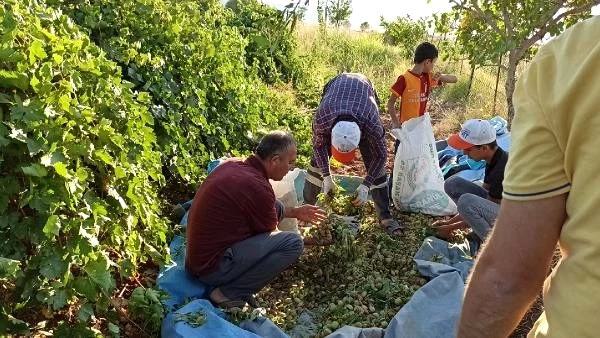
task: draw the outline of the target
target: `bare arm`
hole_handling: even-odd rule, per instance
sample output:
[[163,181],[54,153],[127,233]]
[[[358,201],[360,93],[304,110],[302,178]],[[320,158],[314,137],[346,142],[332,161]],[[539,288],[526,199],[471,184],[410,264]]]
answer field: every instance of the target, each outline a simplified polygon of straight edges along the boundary
[[439,220],[432,223],[433,228],[434,227],[438,226],[443,225],[453,224],[463,220],[462,216],[460,214],[456,214],[451,218],[447,220]]
[[449,241],[451,241],[453,237],[453,232],[456,230],[469,228],[469,226],[465,221],[461,220],[458,221],[453,223],[452,223],[436,227],[436,237]]
[[439,81],[438,85],[440,85],[444,83],[456,83],[457,81],[457,77],[453,75],[449,74],[442,74],[441,72],[437,72],[432,76],[433,80],[438,81]]
[[450,224],[458,222],[463,221],[463,219],[461,215],[459,214],[457,214],[451,218],[448,222]]
[[542,287],[566,216],[565,206],[567,193],[553,197],[535,201],[520,201],[504,200],[493,232],[478,260],[468,283],[458,331],[458,337],[506,337],[513,331]]
[[320,208],[313,205],[305,204],[300,206],[294,207],[289,207],[285,208],[284,214],[284,218],[295,218],[301,221],[309,223],[318,224],[326,220],[327,216],[326,212]]
[[439,79],[441,81],[445,83],[455,83],[457,82],[457,78],[455,75],[447,74],[442,74]]
[[398,98],[398,96],[392,93],[389,98],[387,104],[387,110],[391,117],[392,121],[392,128],[396,128],[400,127],[399,117],[396,110],[395,105]]

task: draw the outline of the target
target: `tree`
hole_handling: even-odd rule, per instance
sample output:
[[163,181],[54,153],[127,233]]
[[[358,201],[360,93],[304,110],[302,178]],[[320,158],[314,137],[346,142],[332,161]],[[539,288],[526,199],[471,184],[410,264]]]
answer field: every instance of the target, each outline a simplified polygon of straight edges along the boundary
[[455,15],[460,18],[460,24],[458,30],[458,41],[474,65],[483,65],[490,62],[496,62],[503,55],[508,55],[507,79],[505,85],[508,110],[508,121],[512,121],[514,114],[514,109],[512,97],[515,87],[517,66],[523,60],[531,57],[535,52],[537,43],[548,36],[556,36],[573,24],[590,16],[592,7],[599,4],[600,0],[525,0],[449,0],[454,6]]
[[459,16],[451,12],[447,13],[433,14],[431,19],[427,20],[427,25],[430,30],[432,30],[431,40],[434,40],[437,48],[442,52],[440,57],[444,60],[460,60],[460,52],[456,42],[456,36],[459,22],[458,21]]
[[255,65],[261,79],[270,84],[280,81],[288,82],[293,80],[300,72],[298,55],[294,51],[296,47],[296,40],[294,30],[302,12],[301,3],[306,0],[296,0],[288,4],[281,10],[262,3],[257,0],[229,0],[225,6],[235,13],[231,18],[230,24],[238,29],[241,35],[249,40],[245,48],[245,57],[248,65]]
[[347,22],[352,12],[351,5],[351,0],[328,0],[326,10],[326,15],[334,26],[339,27]]
[[306,12],[308,11],[308,7],[304,6],[300,7],[296,10],[297,21],[302,22],[303,22],[306,16]]
[[382,17],[380,18],[381,22],[381,26],[385,29],[384,36],[385,41],[389,44],[403,47],[405,57],[411,59],[412,58],[415,47],[426,38],[426,25],[424,20],[412,20],[409,15],[406,17],[398,17],[394,22],[388,22]]
[[366,22],[361,23],[360,28],[360,30],[364,32],[364,31],[368,31],[370,28],[370,27],[369,23],[365,21]]
[[325,12],[326,2],[329,0],[317,0],[317,11],[318,21],[319,25],[322,30],[325,28],[326,24]]

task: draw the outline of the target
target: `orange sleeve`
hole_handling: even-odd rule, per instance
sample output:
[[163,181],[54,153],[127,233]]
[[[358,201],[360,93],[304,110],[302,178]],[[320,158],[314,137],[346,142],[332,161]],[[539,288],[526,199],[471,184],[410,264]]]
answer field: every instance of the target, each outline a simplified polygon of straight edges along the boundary
[[406,81],[403,75],[402,75],[397,78],[396,82],[392,85],[391,90],[396,96],[401,97],[406,87]]

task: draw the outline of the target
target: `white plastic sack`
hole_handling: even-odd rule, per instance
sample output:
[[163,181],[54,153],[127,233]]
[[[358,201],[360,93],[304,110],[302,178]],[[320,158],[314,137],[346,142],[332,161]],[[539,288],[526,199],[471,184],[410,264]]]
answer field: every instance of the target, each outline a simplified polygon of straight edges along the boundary
[[395,205],[403,211],[417,212],[434,215],[453,215],[457,213],[456,205],[444,191],[444,178],[438,163],[435,141],[431,124],[430,115],[427,113],[421,117],[408,120],[403,124],[401,129],[394,131],[394,135],[400,142],[396,155],[394,163],[392,189],[392,197]]
[[[295,185],[295,180],[301,170],[297,168],[287,173],[281,181],[277,181],[269,180],[273,188],[276,198],[283,203],[286,208],[291,208],[298,205],[298,200]],[[285,218],[278,224],[278,229],[282,231],[289,231],[299,233],[297,219],[293,218]]]

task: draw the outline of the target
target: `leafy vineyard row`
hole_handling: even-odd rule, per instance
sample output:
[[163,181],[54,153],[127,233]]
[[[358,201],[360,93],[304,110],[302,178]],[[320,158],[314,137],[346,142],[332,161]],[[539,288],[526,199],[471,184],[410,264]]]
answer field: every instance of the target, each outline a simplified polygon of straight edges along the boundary
[[[55,0],[2,0],[0,9],[0,187],[0,286],[11,293],[0,305],[0,329],[14,329],[25,324],[10,316],[15,309],[34,306],[48,307],[55,310],[74,305],[80,320],[87,321],[96,313],[104,313],[111,307],[110,299],[119,280],[136,274],[141,263],[148,261],[160,263],[166,259],[169,224],[161,214],[162,200],[157,191],[166,183],[165,175],[181,182],[196,184],[202,179],[207,160],[225,155],[237,155],[251,150],[257,136],[250,132],[285,127],[304,131],[299,137],[307,137],[309,117],[298,114],[293,102],[268,87],[266,83],[292,80],[297,61],[286,59],[285,52],[295,46],[290,34],[284,28],[276,41],[266,40],[258,28],[239,28],[246,23],[215,0],[198,1],[150,0],[132,2],[111,0],[79,2]],[[246,19],[260,20],[266,17],[285,28],[290,19],[270,12],[265,6],[261,16]],[[271,55],[273,43],[284,46],[283,53]],[[263,7],[249,0],[246,9],[256,11]]]

